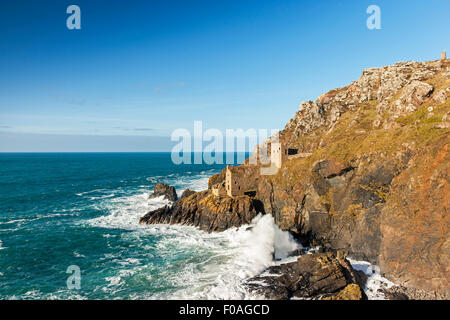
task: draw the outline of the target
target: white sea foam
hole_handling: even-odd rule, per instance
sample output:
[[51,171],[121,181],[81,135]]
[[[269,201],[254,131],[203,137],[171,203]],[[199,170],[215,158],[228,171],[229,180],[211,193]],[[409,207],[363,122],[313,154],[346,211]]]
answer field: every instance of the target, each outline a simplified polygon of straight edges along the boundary
[[15,231],[19,230],[22,226],[23,225],[28,223],[39,219],[39,217],[35,218],[23,219],[17,219],[11,220],[4,222],[0,222],[0,226],[3,225],[15,225],[16,228],[9,228],[5,229],[2,227],[1,226],[0,231]]
[[[157,278],[150,273],[155,267],[141,262],[141,257],[123,258],[119,256],[104,257],[117,265],[117,273],[106,278],[107,285],[97,289],[113,295],[127,285],[126,278],[138,275],[148,283],[149,288],[148,293],[131,293],[128,298],[135,299],[246,299],[262,298],[246,292],[244,284],[245,280],[260,273],[269,266],[294,261],[297,257],[288,257],[289,253],[301,247],[288,232],[281,231],[275,224],[272,215],[259,215],[248,225],[218,233],[207,233],[193,227],[176,225],[138,225],[139,218],[149,211],[170,203],[161,197],[148,200],[148,190],[140,188],[139,193],[100,199],[96,206],[100,209],[105,210],[110,214],[89,220],[89,224],[97,227],[122,229],[134,231],[120,235],[122,240],[129,241],[136,246],[149,252],[146,258],[153,255],[163,257],[167,264],[164,268],[158,269]],[[394,285],[385,279],[368,262],[351,260],[353,267],[367,273],[369,277],[365,291],[370,299],[382,299],[385,297],[376,290],[381,287]],[[171,185],[183,186],[198,191],[206,189],[210,173],[205,172],[200,175],[188,177],[172,176]],[[172,289],[156,293],[152,288],[156,280],[159,286],[162,280]],[[149,244],[149,235],[154,235],[157,240]],[[176,256],[180,254],[186,254],[181,263]],[[113,237],[105,233],[104,237]],[[179,188],[180,195],[184,188]],[[152,184],[154,179],[148,179]],[[161,181],[161,177],[154,180]]]
[[[142,228],[138,223],[139,219],[149,211],[154,210],[163,206],[171,204],[171,202],[160,197],[148,200],[148,190],[144,189],[137,190],[142,193],[127,194],[126,192],[116,190],[112,192],[104,189],[98,189],[97,191],[105,191],[105,195],[94,197],[90,197],[91,200],[100,200],[95,205],[95,209],[104,209],[111,214],[92,219],[88,221],[91,225],[106,228],[115,228],[131,230]],[[188,188],[195,191],[199,191],[207,189],[210,171],[203,171],[199,174],[194,176],[184,176],[172,175],[173,180],[167,183],[183,187],[178,190],[179,197],[185,189]],[[155,177],[147,178],[150,182],[159,181],[168,182],[161,177]],[[113,197],[120,193],[124,195]],[[167,176],[163,177],[167,180]],[[86,194],[91,192],[84,192]]]
[[2,224],[8,224],[19,223],[28,221],[30,220],[24,219],[15,219],[13,220],[7,221],[5,222],[0,223]]
[[[0,222],[0,226],[5,225],[15,225],[16,228],[7,228],[9,229],[0,228],[0,231],[15,231],[19,230],[29,223],[35,221],[42,219],[52,218],[66,216],[77,216],[81,213],[77,212],[82,210],[81,209],[73,208],[75,209],[57,210],[53,210],[53,213],[49,214],[39,214],[35,215],[32,217],[19,219],[15,219],[3,222]],[[71,212],[69,213],[64,213],[65,212]],[[58,212],[62,212],[62,213],[58,213]]]
[[110,214],[105,216],[101,216],[88,221],[90,224],[98,227],[109,228],[114,228],[132,230],[137,230],[140,226],[138,223],[139,219],[149,211],[154,210],[166,204],[170,204],[170,202],[159,197],[154,199],[148,200],[148,194],[142,193],[143,194],[138,194],[110,199],[99,204],[99,209],[106,209]]
[[[273,260],[286,258],[288,253],[300,247],[288,232],[281,231],[275,224],[272,215],[259,215],[249,225],[231,229],[221,233],[207,233],[193,227],[174,225],[138,225],[139,218],[149,211],[170,203],[161,197],[149,200],[147,192],[118,197],[101,199],[95,206],[106,211],[110,214],[88,220],[89,224],[97,227],[127,229],[135,232],[123,234],[122,239],[126,239],[143,248],[147,248],[166,259],[169,264],[159,275],[173,287],[178,289],[158,294],[150,293],[146,297],[138,296],[129,298],[204,299],[247,299],[256,298],[245,290],[243,283],[247,278],[257,275],[269,266],[279,262]],[[120,286],[124,285],[124,278],[136,273],[146,271],[137,258],[119,259],[115,262],[120,266],[120,272],[105,279],[109,285],[101,290],[113,293]],[[211,171],[206,171],[194,176],[183,176],[173,175],[167,182],[158,177],[148,178],[150,182],[162,181],[172,185],[183,186],[177,190],[180,195],[185,188],[197,191],[206,190]],[[182,253],[193,253],[182,265],[171,265],[172,261],[176,261],[176,255]],[[158,241],[152,245],[148,244],[148,235],[158,236]],[[199,251],[209,257],[200,261],[196,258]],[[146,279],[154,280],[150,275]]]
[[77,196],[83,196],[87,194],[98,192],[102,192],[108,189],[93,189],[95,190],[91,190],[86,192],[76,193]]
[[351,259],[348,259],[354,269],[357,270],[363,271],[368,277],[365,288],[363,289],[367,296],[369,300],[384,300],[385,296],[379,289],[385,288],[389,288],[396,285],[394,283],[385,278],[381,276],[379,267],[368,262],[364,261],[359,261]]
[[10,297],[11,300],[35,300],[40,299],[53,300],[57,300],[62,298],[66,299],[79,300],[87,299],[79,294],[78,295],[76,291],[72,290],[59,290],[53,293],[44,294],[40,290],[36,289],[28,291],[27,292],[19,296],[15,296],[15,295]]
[[109,194],[100,196],[92,197],[88,198],[91,200],[95,200],[109,198],[113,197],[116,195],[113,193]]
[[73,252],[74,257],[81,258],[86,258],[86,256],[82,254],[78,253],[80,252],[74,251]]
[[297,249],[302,246],[295,242],[287,232],[281,231],[274,223],[272,215],[258,215],[252,222],[250,226],[230,229],[222,233],[208,234],[193,228],[181,227],[170,227],[165,231],[174,232],[181,232],[180,237],[172,238],[163,237],[159,245],[162,252],[165,247],[171,248],[170,242],[177,241],[181,247],[186,246],[206,246],[212,250],[213,254],[209,259],[200,263],[187,263],[182,271],[171,281],[176,285],[181,285],[185,288],[166,294],[149,296],[146,298],[193,299],[253,299],[259,297],[249,294],[243,284],[245,280],[260,273],[269,266],[275,264],[274,257],[285,257],[293,250]]

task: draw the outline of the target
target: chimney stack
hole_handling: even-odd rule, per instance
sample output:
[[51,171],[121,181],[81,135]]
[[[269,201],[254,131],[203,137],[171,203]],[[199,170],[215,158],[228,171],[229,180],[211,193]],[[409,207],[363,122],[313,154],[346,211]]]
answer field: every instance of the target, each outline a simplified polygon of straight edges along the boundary
[[446,59],[446,51],[443,51],[441,54],[441,59],[444,60]]

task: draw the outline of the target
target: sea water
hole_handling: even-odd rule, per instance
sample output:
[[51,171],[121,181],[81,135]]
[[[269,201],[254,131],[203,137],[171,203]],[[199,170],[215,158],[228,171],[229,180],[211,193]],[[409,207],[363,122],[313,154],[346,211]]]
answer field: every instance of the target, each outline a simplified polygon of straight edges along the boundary
[[[300,247],[290,234],[279,229],[270,215],[256,217],[250,226],[231,229],[221,233],[206,233],[193,227],[174,225],[138,225],[139,218],[149,211],[171,203],[161,198],[147,200],[155,184],[160,182],[175,186],[179,195],[187,188],[197,191],[206,190],[209,176],[220,172],[226,165],[173,165],[169,153],[58,153],[36,154],[0,154],[0,299],[247,299],[258,298],[248,293],[243,285],[244,280],[258,274],[271,265],[289,260],[288,253]],[[67,285],[71,265],[80,269],[80,289]],[[357,262],[363,267],[365,262]]]

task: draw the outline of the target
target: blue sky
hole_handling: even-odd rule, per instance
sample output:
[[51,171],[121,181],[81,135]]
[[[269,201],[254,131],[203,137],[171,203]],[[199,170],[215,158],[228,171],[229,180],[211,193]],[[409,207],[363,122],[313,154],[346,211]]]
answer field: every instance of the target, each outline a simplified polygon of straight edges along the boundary
[[[336,87],[344,86],[359,77],[363,68],[410,60],[424,61],[438,59],[442,50],[450,51],[450,0],[344,1],[244,1],[170,1],[101,1],[97,0],[45,1],[4,0],[0,2],[0,151],[155,151],[170,150],[169,136],[175,128],[192,129],[194,120],[202,120],[205,128],[231,129],[244,128],[283,128],[303,100],[315,100],[318,95]],[[76,3],[81,9],[81,30],[67,30],[66,25],[66,7]],[[381,9],[381,30],[370,30],[366,27],[367,7],[376,3]]]

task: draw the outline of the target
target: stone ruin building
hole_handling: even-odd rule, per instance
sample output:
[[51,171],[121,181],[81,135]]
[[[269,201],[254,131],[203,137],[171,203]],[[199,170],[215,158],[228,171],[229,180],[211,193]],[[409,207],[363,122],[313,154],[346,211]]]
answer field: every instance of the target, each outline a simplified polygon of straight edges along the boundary
[[[231,197],[240,196],[246,194],[251,195],[252,193],[256,193],[256,188],[257,180],[260,174],[260,167],[257,165],[246,164],[241,166],[233,167],[228,166],[226,171],[225,184],[219,184],[213,187],[213,193],[217,195],[227,195]],[[309,154],[298,153],[298,149],[285,147],[282,143],[272,143],[270,147],[271,151],[270,156],[270,165],[279,168],[281,168],[283,161],[288,159],[309,156]],[[259,152],[258,146],[254,151]],[[258,153],[255,157],[259,158]]]
[[[210,187],[212,192],[215,196],[224,196],[235,197],[245,195],[251,195],[256,194],[257,182],[260,172],[259,161],[255,163],[248,163],[238,166],[227,166],[225,174],[225,180]],[[270,165],[280,168],[285,160],[306,157],[312,155],[309,153],[299,153],[298,149],[285,147],[285,145],[279,142],[275,142],[270,144]],[[257,146],[253,155],[252,156],[259,160],[259,147]]]
[[256,166],[250,165],[234,166],[227,166],[225,178],[225,187],[227,195],[231,197],[240,196],[246,194],[250,194],[256,191],[257,178],[259,174],[259,168]]

